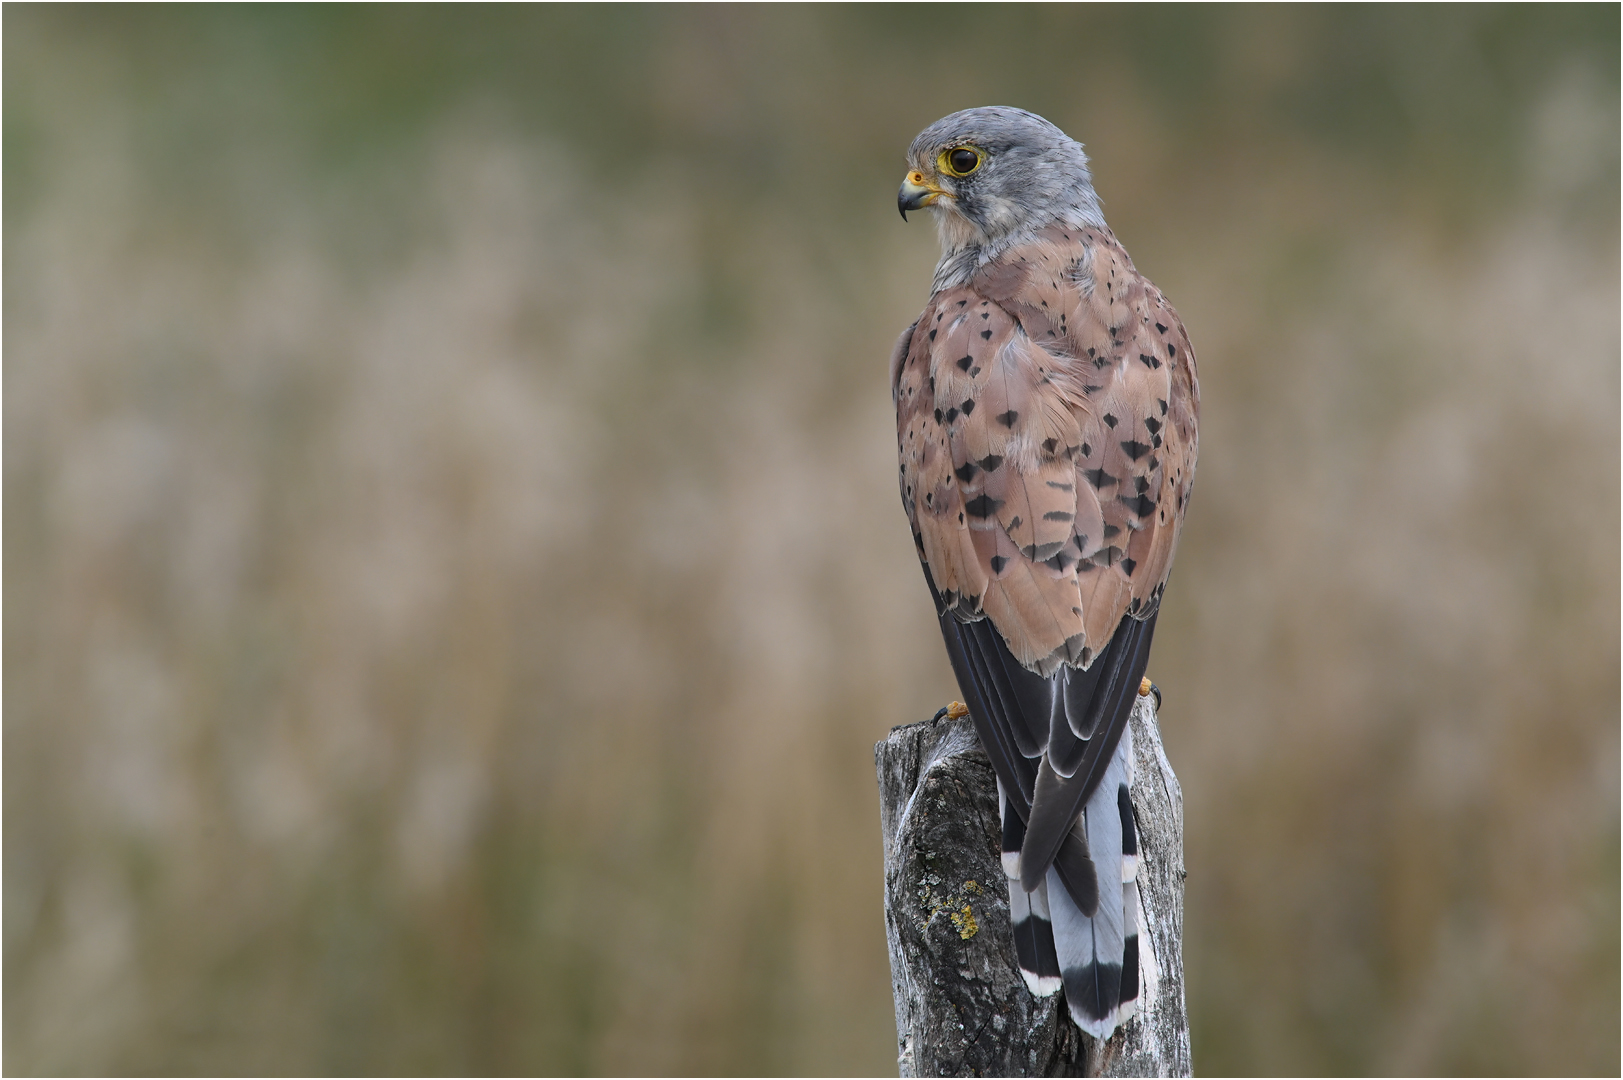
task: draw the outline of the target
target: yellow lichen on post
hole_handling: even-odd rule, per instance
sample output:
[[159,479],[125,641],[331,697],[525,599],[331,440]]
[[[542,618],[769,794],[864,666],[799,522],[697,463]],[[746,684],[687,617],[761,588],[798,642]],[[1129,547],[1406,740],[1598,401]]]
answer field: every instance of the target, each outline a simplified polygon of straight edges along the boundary
[[920,902],[926,913],[920,924],[921,929],[938,915],[945,912],[962,940],[969,940],[979,932],[980,927],[973,913],[972,904],[968,897],[981,895],[983,891],[976,880],[966,880],[960,889],[945,898],[939,898],[934,892],[931,882],[927,880],[919,890]]
[[973,915],[971,905],[965,902],[960,909],[951,915],[951,921],[957,929],[962,940],[969,940],[978,932],[979,926]]

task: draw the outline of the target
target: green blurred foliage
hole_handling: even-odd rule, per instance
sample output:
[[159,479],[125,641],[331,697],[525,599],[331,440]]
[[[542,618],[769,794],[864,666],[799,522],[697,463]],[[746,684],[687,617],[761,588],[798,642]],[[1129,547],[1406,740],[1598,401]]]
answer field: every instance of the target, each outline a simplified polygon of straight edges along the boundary
[[1187,792],[1189,1000],[1201,1073],[1616,1073],[1618,1060],[1618,377],[1619,11],[1613,6],[145,6],[5,7],[5,1063],[9,1073],[888,1073],[895,1066],[870,744],[953,694],[897,499],[884,357],[925,299],[935,239],[893,212],[904,147],[921,126],[962,106],[1008,102],[1041,112],[1089,145],[1108,219],[1188,323],[1204,375],[1201,479],[1153,657],[1167,746]]

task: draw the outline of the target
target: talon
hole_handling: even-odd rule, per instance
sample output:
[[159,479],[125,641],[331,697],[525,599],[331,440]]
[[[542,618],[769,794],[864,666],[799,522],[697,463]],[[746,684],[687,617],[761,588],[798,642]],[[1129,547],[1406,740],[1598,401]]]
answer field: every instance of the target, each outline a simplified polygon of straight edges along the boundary
[[954,700],[937,713],[938,717],[943,716],[950,720],[956,720],[969,715],[969,710],[963,702]]
[[1139,691],[1139,696],[1149,695],[1153,695],[1156,705],[1158,711],[1162,704],[1162,694],[1158,686],[1146,676],[1142,679]]

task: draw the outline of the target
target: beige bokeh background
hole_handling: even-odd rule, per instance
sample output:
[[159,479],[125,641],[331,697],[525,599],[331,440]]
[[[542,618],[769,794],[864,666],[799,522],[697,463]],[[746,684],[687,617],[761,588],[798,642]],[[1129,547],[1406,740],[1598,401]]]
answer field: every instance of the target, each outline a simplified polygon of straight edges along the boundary
[[1021,104],[1087,142],[1109,221],[1186,319],[1202,366],[1200,479],[1150,669],[1166,693],[1163,734],[1187,795],[1189,1000],[1199,1072],[1617,1072],[1619,1067],[1619,18],[1617,8],[64,8],[7,6],[4,15],[4,1067],[8,1073],[886,1073],[895,1069],[871,744],[954,694],[897,497],[885,356],[925,299],[936,243],[927,219],[903,225],[893,207],[906,142],[938,115],[979,103]]

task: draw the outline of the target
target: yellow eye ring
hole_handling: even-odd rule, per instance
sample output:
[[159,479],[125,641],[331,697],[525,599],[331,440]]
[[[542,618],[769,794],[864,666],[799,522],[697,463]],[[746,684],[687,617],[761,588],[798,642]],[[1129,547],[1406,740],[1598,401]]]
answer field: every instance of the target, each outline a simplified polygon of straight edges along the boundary
[[984,156],[977,148],[970,146],[955,146],[943,150],[938,159],[938,167],[944,174],[956,177],[968,176],[977,170],[983,162]]

